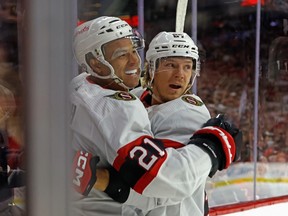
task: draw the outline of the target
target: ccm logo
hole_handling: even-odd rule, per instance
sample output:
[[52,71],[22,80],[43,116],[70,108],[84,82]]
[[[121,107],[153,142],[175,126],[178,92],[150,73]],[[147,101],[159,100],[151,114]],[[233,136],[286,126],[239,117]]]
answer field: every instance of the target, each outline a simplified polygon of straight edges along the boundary
[[174,48],[189,48],[189,45],[175,44],[171,46]]
[[81,151],[80,150],[80,155],[77,155],[78,159],[76,163],[75,176],[73,180],[73,183],[78,186],[82,185],[81,184],[81,181],[80,181],[83,176],[84,176],[84,172],[88,159],[88,155],[89,155],[88,153],[84,153]]
[[184,38],[184,35],[182,34],[173,34],[174,38]]
[[122,28],[126,26],[128,26],[128,24],[123,24],[116,26],[116,29],[118,29]]

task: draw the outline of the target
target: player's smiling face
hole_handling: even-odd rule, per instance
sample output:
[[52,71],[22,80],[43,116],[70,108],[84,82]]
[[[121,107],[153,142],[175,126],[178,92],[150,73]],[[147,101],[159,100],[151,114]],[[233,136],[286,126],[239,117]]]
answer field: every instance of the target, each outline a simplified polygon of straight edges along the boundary
[[177,98],[184,94],[191,82],[191,78],[193,71],[193,62],[191,58],[179,57],[169,57],[160,59],[158,67],[155,72],[153,83],[153,94],[163,102],[166,102]]
[[104,45],[105,59],[111,64],[114,69],[115,73],[119,78],[123,80],[124,84],[129,87],[132,88],[136,87],[139,83],[140,69],[140,59],[137,51],[133,46],[131,40],[127,38],[122,38],[124,39],[119,39],[108,43]]

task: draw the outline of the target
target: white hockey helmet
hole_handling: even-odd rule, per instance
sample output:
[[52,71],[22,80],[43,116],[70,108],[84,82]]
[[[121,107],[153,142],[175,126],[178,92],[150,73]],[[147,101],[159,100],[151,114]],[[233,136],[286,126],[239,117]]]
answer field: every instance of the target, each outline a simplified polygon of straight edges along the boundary
[[[76,28],[74,32],[74,36],[73,47],[75,56],[78,63],[81,67],[81,71],[90,73],[90,74],[99,78],[106,79],[112,78],[122,82],[115,74],[114,69],[105,59],[103,51],[103,45],[109,42],[122,38],[130,38],[135,48],[139,49],[144,47],[144,41],[140,35],[135,33],[130,25],[126,22],[117,17],[101,16],[101,17],[88,21],[80,25]],[[87,54],[92,54],[96,58],[102,63],[106,65],[110,68],[110,75],[106,76],[102,76],[94,72],[87,62]]]
[[194,77],[199,74],[200,68],[200,63],[199,59],[198,48],[190,37],[186,33],[170,32],[165,32],[165,31],[157,34],[152,40],[149,45],[149,47],[146,53],[146,59],[149,65],[149,69],[150,83],[151,84],[154,78],[156,67],[156,63],[158,59],[165,57],[188,57],[192,58],[193,62],[193,68],[195,75],[191,81],[192,81],[191,86],[194,81]]

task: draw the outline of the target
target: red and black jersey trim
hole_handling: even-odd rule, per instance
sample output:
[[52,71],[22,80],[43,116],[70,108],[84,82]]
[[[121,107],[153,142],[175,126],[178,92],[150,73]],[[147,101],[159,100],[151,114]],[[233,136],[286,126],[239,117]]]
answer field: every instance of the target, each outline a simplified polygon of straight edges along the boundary
[[151,137],[147,136],[143,136],[139,138],[119,149],[118,155],[114,161],[114,167],[120,174],[127,183],[131,187],[138,193],[142,193],[143,191],[157,175],[160,168],[167,158],[166,148],[170,147],[174,148],[178,148],[183,147],[183,144],[173,141],[169,140],[165,140],[155,139]]
[[143,104],[146,108],[151,106],[152,102],[152,96],[149,91],[150,90],[145,90],[140,97],[140,99]]

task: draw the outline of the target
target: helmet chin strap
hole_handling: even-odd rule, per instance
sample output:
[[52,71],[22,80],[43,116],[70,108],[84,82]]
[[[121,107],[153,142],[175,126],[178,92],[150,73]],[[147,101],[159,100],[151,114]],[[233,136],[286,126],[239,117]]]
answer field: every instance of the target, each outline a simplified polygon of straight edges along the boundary
[[[126,90],[128,91],[133,88],[126,86],[128,85],[125,85],[122,79],[121,79],[115,74],[114,69],[110,64],[108,65],[106,66],[108,66],[110,70],[110,74],[106,76],[101,76],[95,72],[94,71],[90,72],[91,75],[96,77],[100,79],[112,79],[112,82],[108,84],[110,85],[114,82],[115,83],[123,88],[124,88],[125,92]],[[139,70],[141,70],[140,67],[137,70],[136,68],[137,72]]]
[[115,83],[122,87],[126,90],[129,91],[130,88],[124,84],[123,80],[118,77],[119,76],[114,75],[114,78],[112,78]]
[[[159,105],[160,104],[164,103],[164,101],[163,101],[157,96],[153,93],[153,91],[152,82],[148,87],[147,85],[147,90],[148,90],[152,98],[153,99],[157,101]],[[154,105],[154,104],[150,104],[153,105]],[[150,102],[152,103],[152,101]]]
[[109,68],[110,74],[105,76],[102,76],[97,73],[91,68],[89,68],[90,72],[91,75],[96,77],[100,79],[111,79],[113,80],[112,83],[108,84],[110,85],[114,82],[126,90],[129,90],[130,88],[124,84],[123,80],[118,77],[115,73],[115,71],[111,64],[105,60],[100,58],[97,59],[101,62],[101,63],[105,65]]
[[192,84],[189,84],[186,89],[182,95],[184,95],[188,93],[192,86]]

